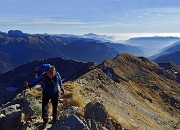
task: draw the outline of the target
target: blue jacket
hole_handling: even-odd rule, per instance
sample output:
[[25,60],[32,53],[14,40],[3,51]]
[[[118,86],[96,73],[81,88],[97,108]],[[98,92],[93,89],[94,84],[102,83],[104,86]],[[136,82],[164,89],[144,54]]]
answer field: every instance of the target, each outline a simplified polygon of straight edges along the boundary
[[[62,89],[62,82],[60,74],[57,72],[56,71],[57,75],[56,73],[55,75],[52,79],[48,78],[47,73],[45,73],[45,79],[43,86],[42,84],[43,88],[43,93],[45,93],[49,95],[53,95],[57,93],[58,89],[58,83]],[[29,87],[31,88],[36,85],[42,81],[43,81],[43,76],[44,74],[41,74],[37,79],[29,83]]]

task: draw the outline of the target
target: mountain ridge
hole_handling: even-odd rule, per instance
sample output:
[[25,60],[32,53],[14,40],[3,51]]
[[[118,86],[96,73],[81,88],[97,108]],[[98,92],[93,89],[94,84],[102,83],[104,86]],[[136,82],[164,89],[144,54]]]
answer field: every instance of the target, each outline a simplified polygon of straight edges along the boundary
[[154,59],[154,61],[159,63],[166,62],[172,62],[178,65],[180,65],[180,62],[179,58],[180,54],[180,50],[178,51],[177,51],[167,54],[162,55]]
[[[132,130],[137,129],[166,129],[171,130],[179,128],[178,120],[179,110],[180,95],[179,84],[180,78],[178,78],[178,74],[180,74],[180,67],[172,63],[162,64],[158,64],[144,57],[137,57],[126,53],[117,55],[114,59],[108,59],[104,60],[101,64],[79,62],[71,60],[59,58],[54,58],[48,59],[44,61],[35,61],[28,63],[9,72],[0,75],[0,89],[1,89],[10,85],[10,83],[15,83],[21,85],[24,80],[32,80],[34,76],[33,69],[37,66],[43,63],[49,63],[54,65],[60,73],[65,80],[63,84],[66,91],[67,95],[69,95],[68,102],[71,105],[68,107],[74,107],[79,110],[81,110],[81,115],[83,115],[82,109],[89,103],[93,101],[102,103],[108,112],[111,118],[120,124],[124,128]],[[34,89],[28,93],[39,93],[40,89]],[[37,103],[31,104],[35,107],[41,102],[35,98],[33,98]],[[1,95],[0,99],[10,97],[10,95]],[[2,94],[7,94],[4,89],[0,91],[4,93]],[[26,78],[15,78],[23,76]],[[9,79],[10,75],[12,77],[10,81]],[[31,126],[35,125],[33,121]],[[11,93],[11,96],[16,96]]]
[[[66,57],[75,60],[86,62],[94,62],[101,63],[104,59],[108,58],[112,58],[116,56],[118,53],[129,52],[133,52],[134,55],[137,51],[137,54],[142,53],[140,52],[142,51],[135,47],[131,46],[127,46],[122,44],[118,45],[114,46],[113,42],[111,47],[104,42],[92,39],[81,38],[77,37],[73,37],[53,36],[45,34],[27,34],[20,31],[16,36],[16,31],[9,34],[7,33],[0,33],[0,59],[1,59],[11,65],[13,68],[30,61],[43,59],[45,58],[62,57]],[[117,46],[118,46],[118,50],[116,50]],[[22,57],[17,59],[16,57]],[[107,43],[110,44],[112,43]],[[1,71],[4,72],[6,71]]]

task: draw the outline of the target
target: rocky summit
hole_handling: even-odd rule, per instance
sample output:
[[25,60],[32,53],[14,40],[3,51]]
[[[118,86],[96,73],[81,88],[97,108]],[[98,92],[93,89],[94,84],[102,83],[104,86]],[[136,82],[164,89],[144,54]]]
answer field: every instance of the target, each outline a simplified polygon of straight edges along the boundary
[[[44,129],[51,130],[175,130],[180,129],[180,124],[179,120],[180,116],[180,67],[173,63],[156,63],[144,57],[137,57],[126,53],[118,55],[112,59],[106,59],[100,64],[79,62],[60,58],[53,58],[42,61],[33,61],[18,67],[6,73],[0,75],[0,87],[2,91],[0,97],[1,101],[0,112],[0,130],[38,130],[42,129],[41,107],[42,89],[40,85],[35,86],[32,90],[26,89],[25,99],[23,98],[22,89],[22,83],[25,79],[29,81],[33,79],[33,74],[32,69],[44,63],[54,64],[64,80],[63,85],[65,89],[65,96],[60,95],[58,109],[58,118],[55,124],[48,123],[47,127]],[[48,106],[48,111],[51,120],[52,111],[52,107],[50,103]]]

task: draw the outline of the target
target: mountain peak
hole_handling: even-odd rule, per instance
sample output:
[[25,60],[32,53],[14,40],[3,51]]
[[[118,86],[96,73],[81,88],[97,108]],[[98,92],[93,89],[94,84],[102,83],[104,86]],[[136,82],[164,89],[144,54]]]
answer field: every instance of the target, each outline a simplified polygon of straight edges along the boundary
[[84,34],[84,36],[93,36],[91,37],[95,36],[99,36],[97,34],[93,33],[87,33],[89,34]]
[[119,54],[113,59],[126,58],[132,58],[132,59],[136,58],[136,57],[128,53],[121,53],[123,54]]
[[24,36],[27,35],[20,30],[9,30],[8,33],[9,35],[18,36]]
[[157,64],[144,57],[137,57],[127,53],[123,53],[118,55],[113,59],[114,62],[118,62],[126,64],[137,64],[141,65],[146,64]]

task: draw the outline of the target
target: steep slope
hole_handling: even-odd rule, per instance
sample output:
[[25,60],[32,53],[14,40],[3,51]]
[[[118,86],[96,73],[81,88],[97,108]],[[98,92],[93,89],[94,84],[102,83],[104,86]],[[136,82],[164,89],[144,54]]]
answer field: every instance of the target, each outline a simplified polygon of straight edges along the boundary
[[[143,97],[144,99],[149,100],[150,103],[154,103],[161,109],[174,115],[179,114],[180,105],[179,107],[180,100],[180,96],[179,94],[180,92],[179,85],[180,87],[179,80],[180,67],[177,66],[173,68],[169,69],[162,67],[161,67],[157,64],[143,57],[135,57],[131,55],[127,54],[122,54],[113,59],[105,60],[100,66],[101,69],[110,77],[115,81],[121,83],[123,80],[124,82],[136,84],[132,86],[140,86],[136,88],[133,87],[134,90],[130,90],[133,92],[135,90],[137,94]],[[147,93],[143,90],[148,90],[149,92]]]
[[162,54],[166,54],[175,52],[180,50],[180,41],[176,42],[173,44],[163,49],[163,50]]
[[155,56],[150,57],[151,59],[155,59],[164,55],[165,55],[177,52],[178,51],[180,51],[180,42],[177,42],[173,44],[162,49],[159,54],[153,55]]
[[0,67],[1,65],[0,69],[0,73],[2,73],[6,72],[11,69],[12,69],[11,65],[4,61],[0,60]]
[[[93,101],[97,101],[103,103],[105,107],[108,111],[112,118],[118,121],[125,128],[132,130],[146,129],[153,130],[167,129],[169,130],[177,128],[178,120],[178,115],[179,113],[178,108],[174,108],[173,105],[169,105],[168,103],[163,102],[163,98],[157,92],[153,91],[146,86],[136,83],[132,81],[127,82],[122,80],[120,83],[115,82],[99,69],[94,69],[89,72],[75,80],[72,84],[76,90],[76,93],[74,97],[76,102],[80,102],[81,106],[83,106],[89,102],[93,100]],[[171,97],[165,97],[169,100]]]
[[168,54],[162,55],[154,59],[154,61],[159,63],[168,62],[172,62],[178,65],[180,65],[180,58],[179,60],[180,55],[180,51],[178,51]]

